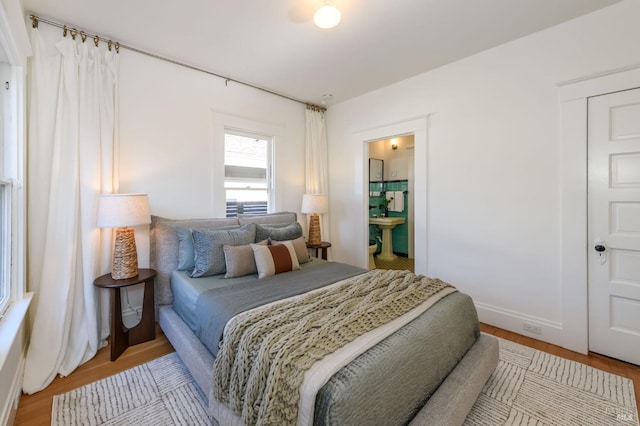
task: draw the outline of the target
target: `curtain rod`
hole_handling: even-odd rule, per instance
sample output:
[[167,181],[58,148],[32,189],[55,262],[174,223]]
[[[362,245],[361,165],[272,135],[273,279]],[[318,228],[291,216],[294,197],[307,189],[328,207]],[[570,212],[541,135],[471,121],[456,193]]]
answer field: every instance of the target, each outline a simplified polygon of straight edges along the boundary
[[32,21],[32,26],[37,29],[38,22],[42,22],[52,26],[78,33],[83,37],[83,42],[86,37],[92,38],[97,45],[98,41],[106,42],[110,47],[113,42],[117,48],[122,48],[154,58],[193,70],[217,77],[224,80],[226,86],[230,82],[236,83],[295,102],[302,104],[308,107],[312,107],[317,108],[324,112],[326,108],[321,107],[262,87],[213,72],[209,70],[196,66],[154,53],[134,47],[123,43],[115,42],[102,36],[88,33],[84,31],[79,31],[75,28],[71,28],[67,25],[58,22],[43,18],[34,14],[29,14]]

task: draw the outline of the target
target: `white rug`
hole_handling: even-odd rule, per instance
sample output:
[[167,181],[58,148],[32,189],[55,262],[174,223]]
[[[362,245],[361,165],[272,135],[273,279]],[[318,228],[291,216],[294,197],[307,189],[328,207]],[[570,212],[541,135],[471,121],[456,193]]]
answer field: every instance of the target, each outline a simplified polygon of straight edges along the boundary
[[[465,425],[579,425],[639,425],[632,380],[500,339],[500,362],[466,420]],[[52,425],[217,425],[216,421],[207,415],[203,396],[177,355],[173,353],[118,374],[54,397],[52,415]]]
[[632,381],[585,365],[500,339],[500,361],[468,416],[464,425],[574,425],[578,426],[631,425],[638,425],[638,415]]

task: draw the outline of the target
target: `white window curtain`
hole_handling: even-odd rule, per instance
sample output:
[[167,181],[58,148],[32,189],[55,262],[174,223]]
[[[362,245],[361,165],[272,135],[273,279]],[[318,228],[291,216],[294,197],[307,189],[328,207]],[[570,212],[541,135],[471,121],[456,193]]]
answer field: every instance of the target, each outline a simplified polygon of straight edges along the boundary
[[[306,159],[305,178],[305,189],[308,194],[328,194],[328,148],[326,132],[326,123],[324,111],[316,106],[308,105],[306,109],[305,155]],[[320,214],[321,234],[324,241],[331,241],[330,237],[329,214]]]
[[95,46],[89,37],[84,44],[80,38],[45,37],[37,28],[32,30],[33,55],[29,74],[30,96],[29,102],[28,177],[28,261],[29,291],[35,291],[35,304],[32,308],[32,331],[26,360],[23,390],[27,393],[34,393],[46,387],[58,374],[66,376],[82,363],[92,358],[100,347],[104,346],[109,332],[108,301],[93,285],[93,279],[109,270],[111,251],[111,234],[96,227],[98,198],[101,192],[114,192],[117,124],[118,54]]

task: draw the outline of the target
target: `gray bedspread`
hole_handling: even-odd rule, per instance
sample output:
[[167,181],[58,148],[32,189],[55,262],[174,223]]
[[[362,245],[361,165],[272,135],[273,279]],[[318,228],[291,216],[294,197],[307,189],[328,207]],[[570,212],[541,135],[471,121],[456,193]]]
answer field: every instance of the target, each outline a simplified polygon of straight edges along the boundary
[[464,356],[480,335],[479,325],[473,301],[468,295],[457,292],[445,297],[420,316],[352,361],[336,373],[321,389],[316,398],[314,425],[337,426],[383,425],[387,426],[406,425],[411,421],[452,370]]
[[217,353],[226,322],[236,315],[247,310],[275,301],[307,292],[362,273],[367,270],[349,265],[338,263],[328,262],[323,268],[304,269],[231,286],[211,289],[201,294],[196,302],[196,335],[215,357]]

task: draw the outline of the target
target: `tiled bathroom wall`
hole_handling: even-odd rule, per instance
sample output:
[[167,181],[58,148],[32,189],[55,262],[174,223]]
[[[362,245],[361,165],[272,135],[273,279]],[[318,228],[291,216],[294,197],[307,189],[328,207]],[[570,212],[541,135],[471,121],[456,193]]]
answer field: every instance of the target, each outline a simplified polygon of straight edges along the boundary
[[[372,182],[369,185],[369,206],[374,206],[369,211],[369,217],[378,216],[385,213],[385,191],[408,191],[408,180],[400,180],[398,181]],[[408,206],[409,198],[407,193],[404,193],[405,209],[401,212],[389,212],[389,217],[405,217],[405,223],[397,226],[393,229],[393,252],[400,255],[408,256],[409,251],[408,232]],[[376,237],[381,235],[381,230],[375,225],[369,225],[369,239],[378,242],[378,252],[381,246],[379,241]]]

